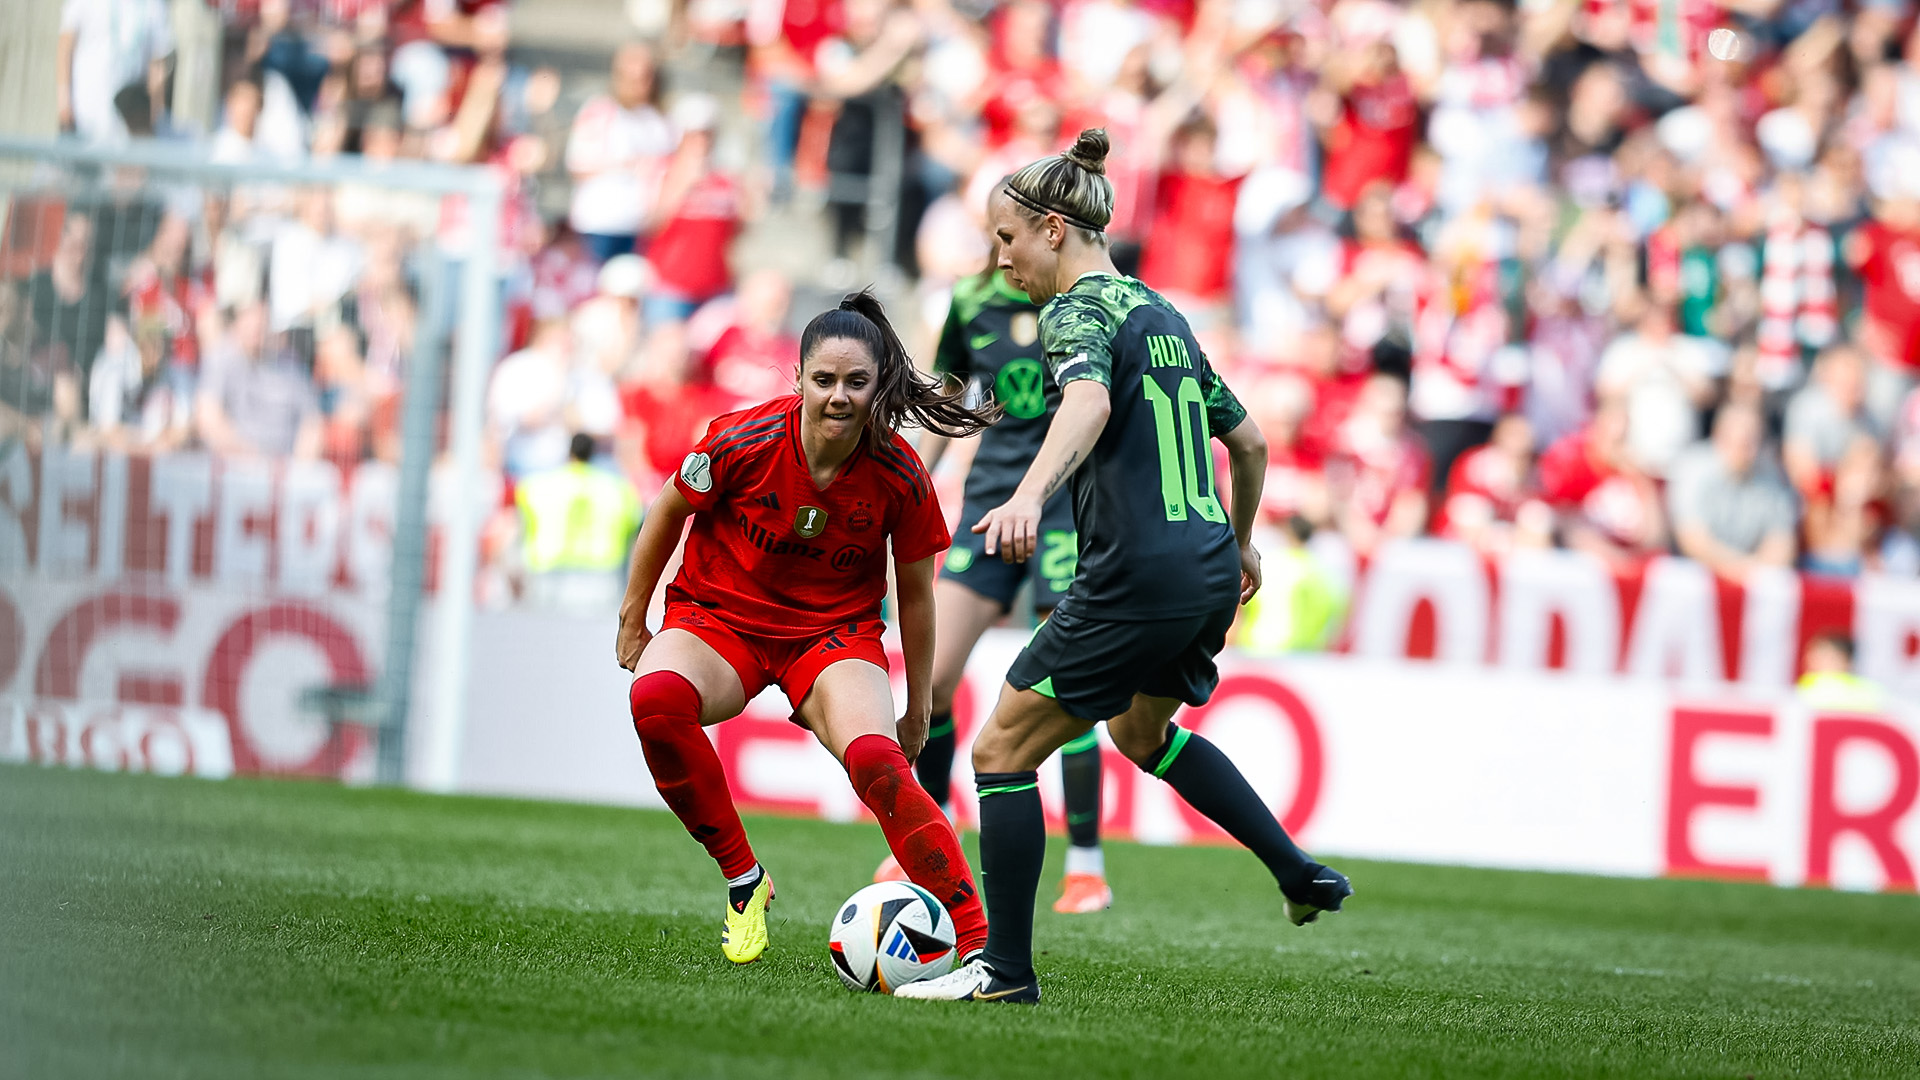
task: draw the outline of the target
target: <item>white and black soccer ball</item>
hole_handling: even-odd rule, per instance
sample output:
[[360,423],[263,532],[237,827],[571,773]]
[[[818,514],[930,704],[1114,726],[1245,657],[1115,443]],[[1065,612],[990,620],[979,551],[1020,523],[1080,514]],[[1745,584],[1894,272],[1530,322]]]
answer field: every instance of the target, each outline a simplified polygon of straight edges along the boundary
[[906,882],[886,882],[862,888],[839,907],[830,926],[829,951],[835,970],[850,989],[888,993],[910,982],[943,976],[954,966],[955,930],[951,917],[934,896],[919,886]]

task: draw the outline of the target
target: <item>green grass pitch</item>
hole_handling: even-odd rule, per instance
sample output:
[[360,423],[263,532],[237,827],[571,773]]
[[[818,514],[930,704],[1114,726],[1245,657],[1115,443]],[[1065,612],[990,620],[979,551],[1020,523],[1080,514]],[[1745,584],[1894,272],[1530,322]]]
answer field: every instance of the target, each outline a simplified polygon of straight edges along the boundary
[[[1628,881],[1339,860],[1359,889],[1347,912],[1301,930],[1285,924],[1272,883],[1244,851],[1111,845],[1108,860],[1119,904],[1100,916],[1038,916],[1042,1006],[946,1006],[847,993],[828,968],[826,920],[884,853],[876,828],[756,817],[748,826],[779,887],[768,957],[734,970],[717,950],[722,887],[706,856],[665,813],[255,781],[202,782],[0,767],[0,1077],[856,1077],[1177,1077],[1920,1076],[1920,899],[1677,881]],[[1056,847],[1042,900],[1059,874]]]

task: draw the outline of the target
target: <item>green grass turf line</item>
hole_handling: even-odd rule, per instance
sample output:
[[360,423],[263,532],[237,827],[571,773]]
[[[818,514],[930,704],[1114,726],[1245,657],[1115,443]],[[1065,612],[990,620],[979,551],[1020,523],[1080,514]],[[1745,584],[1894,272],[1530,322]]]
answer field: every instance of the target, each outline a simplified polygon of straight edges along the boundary
[[885,848],[876,827],[757,817],[748,826],[779,887],[769,955],[735,970],[716,947],[724,885],[704,854],[666,813],[263,781],[203,782],[0,766],[0,1077],[931,1077],[976,1078],[1173,1077],[1920,1077],[1920,899],[1699,882],[1618,880],[1336,860],[1360,890],[1346,912],[1301,930],[1285,924],[1272,882],[1244,851],[1111,844],[1107,860],[1117,907],[1099,916],[1057,916],[1046,910],[1059,869],[1057,840],[1036,926],[1045,1001],[1039,1008],[919,1004],[844,991],[825,960],[825,925],[840,900],[866,881]]

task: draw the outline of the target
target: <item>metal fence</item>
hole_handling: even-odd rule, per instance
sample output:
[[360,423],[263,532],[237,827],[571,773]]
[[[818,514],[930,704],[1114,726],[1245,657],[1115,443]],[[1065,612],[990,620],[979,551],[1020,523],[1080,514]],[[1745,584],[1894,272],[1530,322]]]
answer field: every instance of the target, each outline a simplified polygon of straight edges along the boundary
[[152,143],[108,150],[71,143],[0,139],[0,702],[0,757],[162,771],[304,773],[451,788],[456,774],[484,484],[481,423],[486,379],[498,347],[500,187],[486,170],[417,165],[374,168],[351,158],[293,166],[213,164],[196,150]]

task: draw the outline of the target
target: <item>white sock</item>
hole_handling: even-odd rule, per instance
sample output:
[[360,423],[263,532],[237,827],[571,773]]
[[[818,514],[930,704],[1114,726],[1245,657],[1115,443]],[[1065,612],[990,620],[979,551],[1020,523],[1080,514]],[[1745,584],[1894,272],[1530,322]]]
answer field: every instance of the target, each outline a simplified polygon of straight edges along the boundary
[[1071,874],[1088,874],[1104,878],[1104,858],[1103,847],[1083,847],[1069,845],[1066,854],[1066,873]]
[[728,879],[727,883],[729,888],[743,887],[751,884],[755,884],[763,873],[761,865],[757,863],[746,873],[737,877]]

